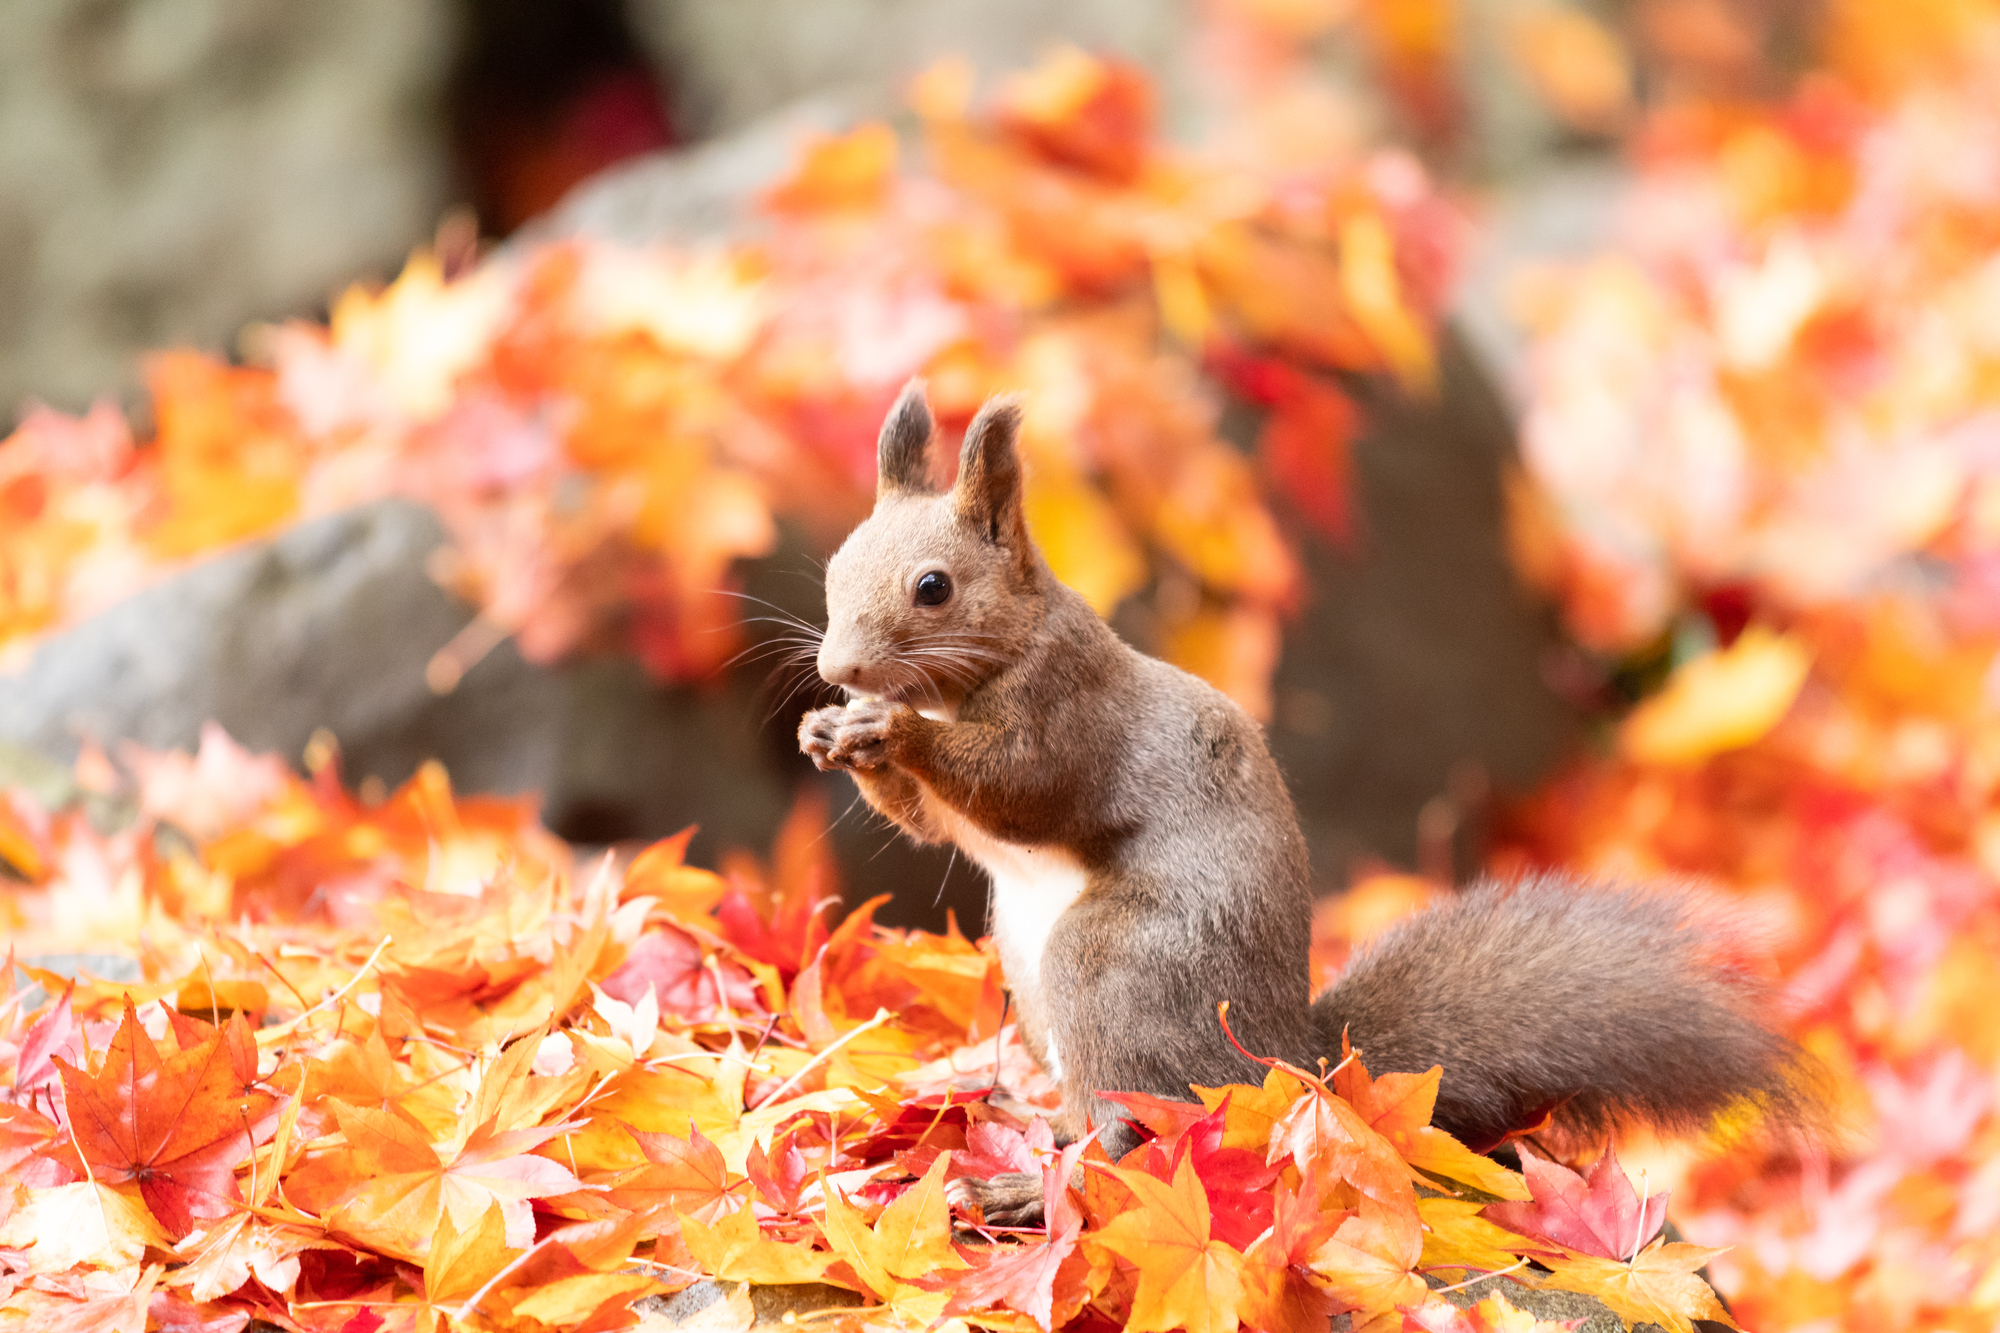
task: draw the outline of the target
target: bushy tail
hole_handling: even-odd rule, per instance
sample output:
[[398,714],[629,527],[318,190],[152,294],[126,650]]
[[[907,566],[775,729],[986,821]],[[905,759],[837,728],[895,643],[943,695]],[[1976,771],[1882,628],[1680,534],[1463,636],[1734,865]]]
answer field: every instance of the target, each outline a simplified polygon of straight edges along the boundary
[[1700,919],[1689,896],[1665,890],[1583,886],[1551,875],[1510,886],[1483,885],[1397,925],[1358,956],[1312,1007],[1323,1048],[1338,1057],[1343,1029],[1373,1074],[1444,1067],[1434,1123],[1480,1151],[1546,1118],[1565,1135],[1600,1137],[1622,1121],[1645,1121],[1667,1131],[1696,1131],[1735,1098],[1753,1096],[1773,1119],[1794,1123],[1813,1120],[1812,1063],[1795,1045],[1768,1025],[1773,1010],[1765,987],[1720,956],[1731,941],[1726,931]]

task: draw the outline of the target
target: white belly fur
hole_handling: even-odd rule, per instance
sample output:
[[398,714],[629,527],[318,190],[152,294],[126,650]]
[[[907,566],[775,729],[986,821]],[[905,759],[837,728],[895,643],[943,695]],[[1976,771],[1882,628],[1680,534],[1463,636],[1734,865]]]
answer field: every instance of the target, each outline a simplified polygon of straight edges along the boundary
[[988,873],[991,881],[990,922],[1008,985],[1027,1010],[1030,1024],[1039,1027],[1042,1016],[1039,991],[1043,954],[1056,923],[1087,887],[1087,871],[1070,853],[1058,847],[1040,847],[1009,843],[993,837],[929,792],[928,812],[946,829],[960,850]]

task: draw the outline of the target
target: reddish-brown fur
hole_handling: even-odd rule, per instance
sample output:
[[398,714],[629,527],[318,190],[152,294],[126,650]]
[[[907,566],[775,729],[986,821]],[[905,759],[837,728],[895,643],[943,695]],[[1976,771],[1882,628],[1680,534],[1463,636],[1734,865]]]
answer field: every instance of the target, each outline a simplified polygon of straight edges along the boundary
[[[1792,1106],[1796,1050],[1758,1020],[1754,985],[1711,964],[1711,938],[1691,922],[1687,901],[1670,893],[1581,887],[1549,878],[1507,890],[1488,886],[1411,920],[1376,943],[1316,1002],[1309,997],[1310,897],[1305,849],[1288,794],[1256,723],[1217,689],[1126,645],[1048,568],[1025,531],[1014,403],[990,402],[967,430],[956,487],[938,494],[927,480],[933,421],[915,383],[894,407],[880,437],[878,506],[829,563],[820,673],[853,700],[803,718],[800,746],[821,768],[850,770],[870,804],[921,842],[954,842],[994,875],[994,925],[1026,1042],[1063,1085],[1065,1135],[1099,1127],[1114,1155],[1137,1139],[1103,1091],[1133,1090],[1187,1100],[1190,1085],[1258,1079],[1262,1071],[1231,1046],[1215,1015],[1226,999],[1237,1038],[1252,1051],[1306,1065],[1340,1050],[1343,1031],[1376,1073],[1445,1066],[1436,1123],[1483,1147],[1552,1109],[1557,1126],[1593,1133],[1624,1116],[1685,1129],[1741,1095]],[[1022,1176],[970,1188],[990,1220],[1020,1221],[1040,1208],[1040,1183]],[[949,578],[949,597],[927,605],[919,588],[928,574]]]

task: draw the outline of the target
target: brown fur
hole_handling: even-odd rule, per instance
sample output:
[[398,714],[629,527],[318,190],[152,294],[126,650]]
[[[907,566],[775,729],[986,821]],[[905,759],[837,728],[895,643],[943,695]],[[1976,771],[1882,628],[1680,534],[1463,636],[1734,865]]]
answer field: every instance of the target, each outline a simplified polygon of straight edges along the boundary
[[[915,383],[893,408],[880,439],[877,507],[828,564],[829,624],[819,652],[819,672],[854,701],[805,715],[800,746],[821,768],[851,771],[871,805],[921,842],[952,841],[990,859],[1032,849],[1078,871],[1080,891],[1055,917],[1037,959],[1003,952],[1025,1040],[1043,1065],[1060,1064],[1066,1136],[1100,1127],[1114,1155],[1137,1140],[1107,1089],[1189,1099],[1189,1085],[1258,1079],[1263,1071],[1230,1046],[1216,1017],[1217,1001],[1230,1000],[1231,1027],[1249,1050],[1308,1066],[1339,1049],[1343,1029],[1376,1073],[1446,1066],[1436,1123],[1484,1146],[1546,1109],[1560,1124],[1591,1131],[1624,1114],[1676,1128],[1697,1124],[1740,1093],[1787,1101],[1793,1048],[1756,1020],[1749,983],[1709,967],[1681,900],[1662,894],[1582,890],[1546,879],[1512,892],[1486,888],[1391,931],[1314,1004],[1309,1002],[1310,897],[1306,854],[1290,799],[1256,722],[1206,682],[1130,648],[1049,571],[1024,528],[1014,403],[991,402],[967,429],[957,486],[941,495],[927,484],[931,418]],[[990,1219],[1028,1217],[1039,1207],[1040,1185],[1023,1177],[972,1190]],[[917,582],[935,570],[951,578],[952,596],[935,607],[915,601]]]

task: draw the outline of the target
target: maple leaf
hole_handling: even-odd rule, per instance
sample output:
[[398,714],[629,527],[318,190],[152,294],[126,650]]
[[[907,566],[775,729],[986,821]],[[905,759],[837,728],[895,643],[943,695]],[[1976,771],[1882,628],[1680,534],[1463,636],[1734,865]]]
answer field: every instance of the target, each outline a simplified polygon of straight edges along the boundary
[[1137,1203],[1085,1238],[1085,1244],[1125,1259],[1137,1269],[1137,1287],[1127,1328],[1136,1333],[1184,1328],[1191,1333],[1222,1333],[1237,1326],[1237,1308],[1242,1290],[1243,1255],[1225,1243],[1211,1238],[1209,1204],[1192,1164],[1182,1159],[1168,1182],[1142,1171],[1111,1167],[1099,1168],[1116,1178],[1133,1196]]
[[240,1199],[233,1172],[247,1159],[275,1098],[268,1092],[246,1088],[233,1064],[226,1029],[210,1029],[204,1040],[164,1057],[140,1026],[128,996],[121,1023],[95,1075],[58,1060],[69,1117],[76,1144],[93,1175],[107,1182],[136,1181],[148,1207],[176,1240],[189,1234],[198,1218],[222,1217]]
[[1314,1281],[1309,1267],[1312,1257],[1337,1231],[1349,1216],[1343,1211],[1323,1211],[1317,1206],[1321,1191],[1308,1174],[1296,1191],[1280,1182],[1273,1190],[1271,1228],[1246,1255],[1242,1312],[1245,1323],[1271,1333],[1319,1333],[1343,1304]]
[[1749,745],[1775,727],[1791,707],[1807,677],[1811,661],[1810,649],[1798,638],[1755,626],[1745,630],[1731,646],[1691,660],[1679,667],[1665,689],[1636,708],[1623,727],[1620,740],[1627,753],[1642,761],[1669,764],[1695,762],[1719,752]]
[[1125,1159],[1125,1163],[1164,1179],[1170,1179],[1176,1164],[1184,1159],[1193,1165],[1209,1202],[1212,1235],[1240,1250],[1247,1249],[1271,1224],[1272,1199],[1267,1189],[1282,1168],[1265,1160],[1265,1152],[1224,1146],[1228,1098],[1215,1111],[1189,1121],[1179,1111],[1175,1115],[1181,1127],[1169,1137],[1155,1140]]
[[1334,1089],[1355,1108],[1357,1115],[1386,1138],[1413,1170],[1474,1188],[1502,1199],[1525,1200],[1531,1195],[1521,1176],[1470,1150],[1448,1134],[1430,1125],[1442,1076],[1439,1065],[1421,1074],[1391,1073],[1372,1080],[1364,1064],[1350,1057],[1334,1075]]
[[531,1149],[574,1128],[568,1124],[499,1132],[490,1119],[480,1124],[447,1163],[424,1132],[411,1121],[390,1112],[358,1108],[329,1097],[328,1105],[349,1147],[333,1177],[352,1181],[324,1210],[328,1226],[400,1258],[421,1259],[426,1254],[441,1213],[449,1213],[460,1234],[477,1224],[489,1207],[498,1206],[506,1222],[505,1243],[522,1250],[534,1241],[534,1227],[530,1199],[563,1194],[584,1188],[571,1172],[551,1159],[530,1155]]
[[304,1227],[274,1225],[242,1212],[225,1219],[201,1234],[191,1235],[176,1248],[179,1253],[192,1256],[187,1264],[171,1273],[170,1285],[187,1288],[189,1297],[197,1303],[206,1303],[237,1291],[254,1276],[266,1289],[279,1296],[289,1295],[301,1272],[300,1252],[325,1242],[320,1234]]
[[949,1297],[924,1280],[943,1270],[966,1266],[950,1246],[949,1212],[944,1196],[949,1157],[941,1153],[926,1173],[885,1208],[871,1229],[858,1211],[821,1177],[825,1206],[823,1230],[834,1251],[869,1290],[893,1307],[902,1318],[926,1325],[936,1322]]
[[1540,1158],[1523,1145],[1520,1149],[1523,1171],[1534,1201],[1496,1203],[1485,1209],[1487,1218],[1524,1235],[1542,1237],[1576,1252],[1619,1261],[1639,1252],[1664,1226],[1668,1193],[1653,1194],[1642,1202],[1616,1161],[1615,1149],[1609,1145],[1584,1178],[1559,1164]]
[[[683,930],[666,925],[642,935],[619,968],[600,983],[604,995],[635,1005],[649,992],[654,993],[659,1011],[691,1021],[706,1021],[715,1018],[724,1004],[738,1014],[757,1014],[763,1009],[763,996],[749,973],[736,960],[720,959],[711,967],[700,945]],[[720,993],[717,988],[717,975],[723,980]]]
[[1429,1290],[1415,1270],[1421,1261],[1422,1237],[1414,1206],[1406,1212],[1363,1196],[1358,1213],[1345,1219],[1332,1236],[1315,1250],[1307,1263],[1324,1288],[1365,1319],[1421,1302]]
[[1513,1265],[1520,1254],[1542,1255],[1560,1253],[1561,1247],[1533,1242],[1480,1215],[1485,1205],[1479,1201],[1442,1197],[1418,1199],[1417,1209],[1424,1228],[1422,1264],[1425,1269],[1458,1268],[1490,1273]]
[[705,919],[728,890],[727,881],[712,871],[684,864],[687,846],[697,830],[692,826],[648,846],[635,857],[626,871],[618,892],[622,901],[638,896],[655,897],[670,914],[697,921]]
[[26,1249],[29,1272],[58,1273],[82,1266],[121,1269],[137,1264],[148,1247],[167,1248],[172,1240],[140,1200],[128,1193],[91,1180],[28,1191],[27,1203],[0,1224],[0,1249]]
[[[73,1028],[72,1001],[75,987],[73,981],[54,1004],[32,1023],[23,1037],[17,1054],[13,1090],[15,1103],[25,1104],[59,1077],[52,1059],[55,1052],[68,1046]],[[11,983],[14,967],[11,951],[4,965]]]
[[1031,1240],[1021,1244],[962,1247],[958,1254],[970,1271],[949,1278],[950,1299],[943,1312],[947,1317],[1000,1307],[1026,1314],[1047,1333],[1072,1318],[1089,1296],[1084,1276],[1088,1266],[1077,1251],[1082,1229],[1079,1217],[1045,1240]]
[[135,1264],[101,1276],[104,1280],[79,1282],[64,1295],[73,1295],[72,1299],[51,1299],[34,1315],[23,1321],[23,1328],[34,1333],[144,1333],[149,1327],[150,1307],[163,1270],[157,1263],[142,1268]]
[[427,1303],[436,1306],[463,1301],[474,1295],[502,1270],[519,1251],[506,1245],[507,1218],[497,1199],[462,1232],[456,1225],[449,1209],[442,1210],[423,1266],[424,1294]]
[[[746,1175],[766,1203],[783,1214],[796,1214],[800,1211],[802,1190],[813,1178],[812,1170],[798,1147],[795,1134],[788,1133],[772,1144],[772,1149],[768,1154],[762,1145],[752,1142],[746,1157]],[[963,1159],[953,1158],[953,1171],[964,1172]]]
[[737,1202],[743,1180],[732,1183],[721,1152],[690,1121],[688,1137],[626,1128],[647,1158],[646,1164],[623,1172],[604,1182],[609,1200],[623,1207],[649,1211],[663,1208],[709,1224]]
[[1344,1098],[1314,1089],[1302,1097],[1273,1125],[1267,1158],[1274,1163],[1288,1153],[1302,1170],[1310,1170],[1323,1182],[1347,1181],[1366,1196],[1397,1210],[1414,1212],[1415,1195],[1408,1166],[1387,1139],[1364,1121]]
[[710,1225],[684,1215],[680,1220],[680,1233],[688,1251],[705,1272],[722,1279],[767,1284],[805,1283],[823,1280],[833,1256],[824,1251],[765,1237],[750,1206],[723,1215]]
[[983,1178],[1013,1172],[1032,1173],[1040,1168],[1035,1148],[1053,1149],[1053,1134],[1046,1121],[1037,1118],[1025,1132],[995,1121],[983,1120],[970,1123],[965,1130],[965,1148],[953,1156],[954,1174]]
[[557,1243],[539,1246],[510,1271],[503,1274],[495,1288],[478,1297],[477,1312],[501,1327],[561,1329],[587,1333],[631,1324],[633,1303],[640,1297],[659,1294],[666,1289],[653,1277],[629,1271],[598,1272],[581,1263],[568,1248]]
[[866,122],[843,136],[816,136],[801,152],[801,160],[791,177],[771,188],[764,197],[765,206],[779,212],[810,212],[872,209],[880,204],[893,179],[897,147],[895,133],[883,122]]
[[0,1102],[0,1178],[19,1185],[44,1187],[71,1183],[79,1173],[61,1158],[65,1135],[60,1125],[26,1107]]
[[1713,1290],[1697,1271],[1723,1251],[1677,1242],[1661,1242],[1626,1262],[1582,1254],[1544,1261],[1551,1270],[1543,1285],[1590,1295],[1601,1300],[1628,1323],[1657,1323],[1673,1333],[1696,1333],[1694,1319],[1714,1321],[1732,1328],[1738,1327]]
[[1262,1085],[1253,1089],[1240,1084],[1212,1088],[1199,1086],[1191,1088],[1207,1111],[1225,1110],[1222,1146],[1266,1151],[1272,1142],[1274,1128],[1285,1118],[1306,1091],[1306,1084],[1299,1078],[1278,1067],[1266,1071]]

